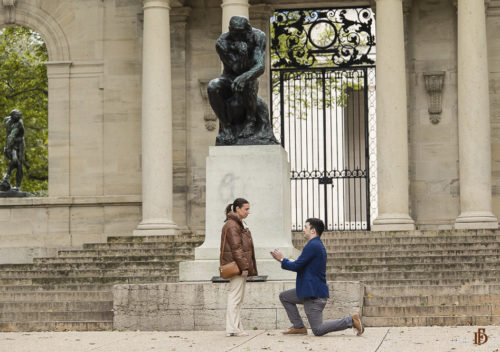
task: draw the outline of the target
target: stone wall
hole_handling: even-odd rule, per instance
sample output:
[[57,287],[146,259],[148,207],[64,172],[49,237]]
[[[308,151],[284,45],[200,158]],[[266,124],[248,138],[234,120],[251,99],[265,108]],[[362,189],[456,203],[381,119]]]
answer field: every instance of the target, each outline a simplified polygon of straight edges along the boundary
[[[411,215],[419,228],[451,228],[459,212],[457,97],[457,58],[456,9],[451,2],[437,1],[415,1],[406,16],[407,36],[407,69],[409,73],[408,86],[409,157],[410,197]],[[444,71],[444,81],[442,93],[442,111],[439,123],[433,124],[430,119],[428,109],[429,96],[424,85],[424,72]]]
[[[225,316],[228,284],[198,283],[167,284],[115,285],[113,289],[114,315],[113,328],[117,330],[157,330],[161,331],[178,330],[225,330]],[[289,327],[290,323],[279,299],[279,292],[295,287],[295,282],[257,282],[247,283],[242,313],[242,321],[245,329],[284,329]],[[335,319],[361,312],[364,290],[363,286],[358,282],[329,282],[330,297],[324,311],[324,320]],[[304,314],[303,307],[299,308],[306,325],[307,320]]]
[[72,247],[81,247],[84,243],[99,242],[105,242],[107,236],[130,235],[141,218],[140,196],[109,196],[103,197],[16,198],[12,199],[0,198],[0,264],[7,263],[30,263],[33,257],[52,255],[56,254],[57,249]]

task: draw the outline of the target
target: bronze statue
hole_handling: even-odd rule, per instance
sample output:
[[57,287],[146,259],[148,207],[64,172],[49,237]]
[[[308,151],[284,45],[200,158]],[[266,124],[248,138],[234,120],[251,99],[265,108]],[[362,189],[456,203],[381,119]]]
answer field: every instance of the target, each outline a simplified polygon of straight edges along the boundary
[[229,32],[223,33],[216,42],[216,50],[223,64],[223,72],[221,76],[210,81],[207,89],[210,103],[219,120],[219,133],[216,139],[216,145],[226,145],[277,144],[269,119],[268,107],[264,100],[258,96],[258,77],[263,74],[265,67],[266,38],[263,32],[252,27],[246,17],[235,16],[230,19]]
[[21,118],[22,114],[19,110],[15,109],[11,111],[9,116],[5,117],[4,122],[6,129],[6,144],[3,150],[8,162],[8,170],[1,182],[2,190],[6,191],[10,189],[10,179],[12,171],[16,169],[16,187],[12,190],[19,190],[20,188],[23,177],[23,164],[25,153],[24,128],[23,122]]

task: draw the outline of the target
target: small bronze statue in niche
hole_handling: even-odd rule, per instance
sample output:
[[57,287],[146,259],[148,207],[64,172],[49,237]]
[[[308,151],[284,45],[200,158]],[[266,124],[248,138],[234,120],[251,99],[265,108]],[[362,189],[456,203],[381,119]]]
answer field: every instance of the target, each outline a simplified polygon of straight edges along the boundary
[[[22,112],[14,108],[11,112],[9,116],[5,117],[4,122],[6,130],[6,144],[3,150],[5,156],[8,162],[8,169],[0,183],[0,191],[8,191],[12,189],[14,191],[19,191],[23,178],[23,163],[25,155],[24,125],[22,119]],[[12,188],[9,181],[12,173],[16,169],[16,187]]]

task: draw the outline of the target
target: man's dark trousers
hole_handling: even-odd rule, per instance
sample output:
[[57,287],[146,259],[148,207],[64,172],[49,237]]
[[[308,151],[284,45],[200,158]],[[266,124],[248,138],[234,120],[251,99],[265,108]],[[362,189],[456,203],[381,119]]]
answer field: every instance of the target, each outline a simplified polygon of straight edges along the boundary
[[297,304],[303,304],[305,312],[314,335],[319,336],[335,331],[344,330],[353,327],[353,321],[351,316],[340,319],[323,322],[323,310],[327,302],[327,298],[299,298],[296,293],[296,289],[291,289],[280,293],[279,297],[294,328],[300,329],[305,327],[297,307]]

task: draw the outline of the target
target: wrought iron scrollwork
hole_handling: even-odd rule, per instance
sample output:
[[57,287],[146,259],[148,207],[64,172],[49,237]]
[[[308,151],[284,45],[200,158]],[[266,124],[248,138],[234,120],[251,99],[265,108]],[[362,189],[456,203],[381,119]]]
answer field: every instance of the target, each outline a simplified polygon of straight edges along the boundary
[[299,10],[280,10],[276,12],[271,21],[272,34],[271,47],[271,65],[273,69],[288,68],[337,67],[349,67],[363,65],[372,65],[374,61],[375,33],[373,13],[369,8],[352,8],[350,9],[321,9]]

